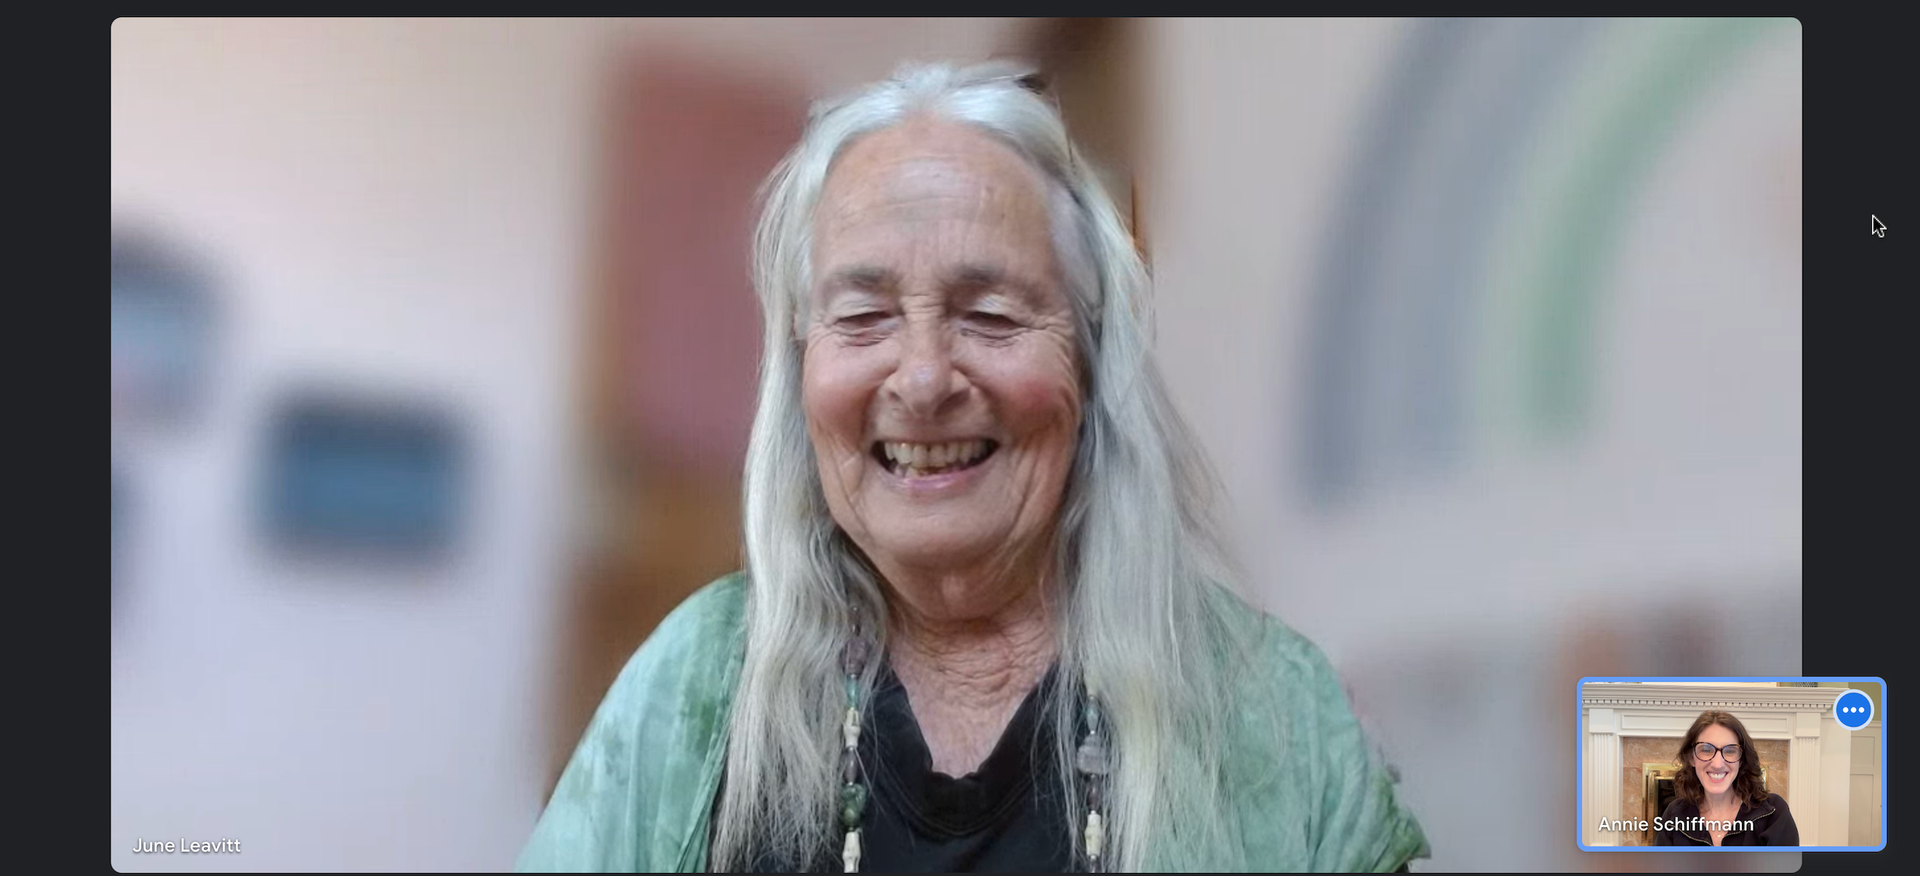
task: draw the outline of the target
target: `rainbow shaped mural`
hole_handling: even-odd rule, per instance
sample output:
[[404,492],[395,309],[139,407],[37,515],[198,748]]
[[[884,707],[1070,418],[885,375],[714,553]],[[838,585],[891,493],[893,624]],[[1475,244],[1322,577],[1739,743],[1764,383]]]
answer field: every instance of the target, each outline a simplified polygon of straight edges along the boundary
[[1304,479],[1310,505],[1323,509],[1345,504],[1395,481],[1458,470],[1495,447],[1537,447],[1577,441],[1593,427],[1599,343],[1608,326],[1607,294],[1622,232],[1643,202],[1648,178],[1676,137],[1759,40],[1800,26],[1794,19],[1750,20],[1435,20],[1412,23],[1366,123],[1311,288],[1303,422]]

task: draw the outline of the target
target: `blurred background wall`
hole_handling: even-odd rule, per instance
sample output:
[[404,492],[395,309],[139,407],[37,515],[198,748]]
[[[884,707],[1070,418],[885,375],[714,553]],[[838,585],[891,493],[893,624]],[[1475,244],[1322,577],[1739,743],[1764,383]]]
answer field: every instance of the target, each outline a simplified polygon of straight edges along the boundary
[[[112,28],[112,204],[116,241],[138,239],[203,293],[191,320],[115,273],[112,840],[123,869],[502,869],[510,864],[587,717],[624,658],[680,597],[738,563],[737,488],[758,336],[744,271],[748,196],[796,130],[808,99],[885,75],[899,60],[1025,55],[1045,65],[1076,134],[1129,211],[1157,276],[1161,365],[1229,486],[1252,596],[1325,647],[1434,841],[1434,869],[1603,869],[1725,866],[1574,849],[1575,680],[1586,675],[1788,675],[1800,671],[1800,48],[1798,24],[1774,22],[883,20],[118,20]],[[145,372],[203,359],[197,402],[157,417]],[[134,838],[241,839],[239,856],[133,856]],[[382,489],[314,491],[347,471]],[[1791,870],[1798,857],[1772,855],[1731,864]],[[1524,819],[1489,843],[1489,813]]]
[[[565,565],[567,486],[590,209],[594,68],[579,34],[566,26],[452,21],[118,20],[112,30],[112,204],[116,227],[143,228],[179,261],[205,265],[220,330],[211,339],[204,403],[196,421],[165,432],[115,412],[114,456],[129,498],[113,619],[112,841],[114,866],[124,869],[498,869],[537,806],[544,761],[550,642]],[[459,541],[441,557],[286,556],[264,538],[257,494],[272,452],[266,442],[282,399],[308,390],[448,418],[466,441],[470,475]],[[134,839],[240,839],[239,855],[131,855]]]
[[[1327,650],[1433,838],[1435,869],[1796,868],[1798,855],[1752,855],[1740,860],[1582,854],[1574,846],[1574,683],[1583,675],[1796,675],[1800,670],[1801,481],[1800,26],[1789,21],[1366,21],[1167,21],[1152,26],[1154,169],[1142,176],[1159,294],[1160,352],[1176,393],[1228,480],[1257,597]],[[1486,842],[1496,811],[1509,829]]]

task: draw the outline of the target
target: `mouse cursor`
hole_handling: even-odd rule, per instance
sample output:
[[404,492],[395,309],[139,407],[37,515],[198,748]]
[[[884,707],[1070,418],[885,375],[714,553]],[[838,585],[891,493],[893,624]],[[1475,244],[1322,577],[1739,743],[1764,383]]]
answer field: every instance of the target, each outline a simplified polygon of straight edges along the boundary
[[1870,229],[1872,234],[1877,237],[1884,238],[1886,234],[1887,228],[1875,215],[1870,214],[1871,218],[1871,222]]

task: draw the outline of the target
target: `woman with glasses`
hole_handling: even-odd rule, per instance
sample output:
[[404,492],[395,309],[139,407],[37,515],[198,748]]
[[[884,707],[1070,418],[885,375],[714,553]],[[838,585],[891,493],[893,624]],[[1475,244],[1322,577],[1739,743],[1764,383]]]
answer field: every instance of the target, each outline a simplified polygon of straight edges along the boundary
[[1678,757],[1682,765],[1674,780],[1676,796],[1655,824],[1656,845],[1771,846],[1800,846],[1797,828],[1784,797],[1767,791],[1756,749],[1741,721],[1725,711],[1706,711],[1695,720],[1679,748]]

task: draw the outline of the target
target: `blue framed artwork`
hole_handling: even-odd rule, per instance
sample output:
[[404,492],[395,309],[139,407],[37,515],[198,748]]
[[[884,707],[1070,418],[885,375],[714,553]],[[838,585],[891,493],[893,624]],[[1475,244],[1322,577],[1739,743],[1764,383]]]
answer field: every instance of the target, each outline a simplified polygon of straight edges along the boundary
[[111,470],[110,522],[111,526],[110,557],[110,597],[116,606],[119,601],[119,595],[122,591],[123,559],[127,546],[133,509],[130,478],[116,463]]
[[452,412],[433,405],[322,393],[295,393],[275,407],[268,426],[263,518],[270,541],[277,547],[306,555],[387,560],[433,560],[443,555],[457,540],[466,491],[467,465],[462,433]]
[[208,381],[215,325],[215,303],[208,274],[177,247],[148,232],[124,229],[111,232],[111,357],[112,413],[116,424],[165,427],[180,424],[198,409]]

